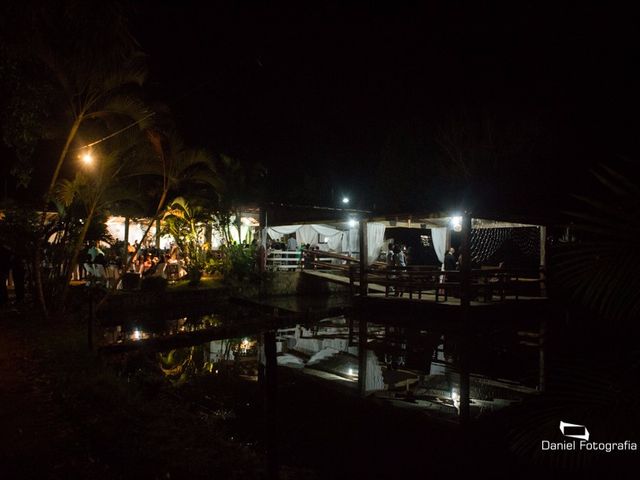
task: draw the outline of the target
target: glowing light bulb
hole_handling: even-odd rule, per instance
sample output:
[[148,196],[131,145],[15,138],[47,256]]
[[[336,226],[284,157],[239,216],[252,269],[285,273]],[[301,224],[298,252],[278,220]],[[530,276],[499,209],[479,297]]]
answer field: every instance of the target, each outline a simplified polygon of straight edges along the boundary
[[90,152],[87,152],[80,157],[85,165],[89,165],[93,164],[94,160],[94,158]]

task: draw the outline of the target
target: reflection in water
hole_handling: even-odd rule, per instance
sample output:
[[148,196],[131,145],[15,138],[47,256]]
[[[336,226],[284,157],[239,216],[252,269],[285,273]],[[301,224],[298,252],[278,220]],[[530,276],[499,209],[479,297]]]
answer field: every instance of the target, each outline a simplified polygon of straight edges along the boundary
[[211,315],[199,315],[195,316],[188,316],[176,318],[152,320],[128,320],[121,325],[103,327],[103,345],[125,344],[131,342],[136,342],[153,338],[170,338],[181,333],[185,333],[203,331],[217,327],[221,325],[222,320],[219,316]]
[[[366,374],[363,381],[365,393],[399,406],[406,405],[453,416],[459,412],[461,400],[460,375],[460,359],[464,356],[470,367],[470,391],[472,414],[477,415],[521,401],[524,396],[535,390],[529,379],[537,361],[536,351],[518,346],[516,331],[492,332],[485,338],[474,338],[462,344],[460,336],[445,332],[368,323],[366,334]],[[278,329],[276,337],[277,364],[294,374],[318,378],[350,391],[357,387],[359,374],[358,325],[339,315],[310,324]],[[258,341],[261,333],[256,326],[254,334],[210,341],[185,348],[175,348],[159,353],[146,353],[147,361],[145,368],[150,368],[177,387],[205,383],[210,387],[220,382],[206,379],[222,379],[226,382],[257,381],[262,348]],[[212,315],[184,317],[158,322],[134,322],[105,330],[105,341],[112,344],[141,342],[153,338],[170,338],[187,333],[213,329],[224,324],[222,317]]]

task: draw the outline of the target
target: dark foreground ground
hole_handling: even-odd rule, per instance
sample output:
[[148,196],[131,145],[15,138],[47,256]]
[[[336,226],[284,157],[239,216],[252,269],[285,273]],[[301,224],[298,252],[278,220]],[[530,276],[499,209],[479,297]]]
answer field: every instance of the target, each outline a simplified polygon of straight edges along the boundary
[[[43,322],[38,315],[4,311],[0,318],[0,478],[264,478],[264,449],[262,404],[258,384],[200,379],[177,388],[166,382],[124,374],[111,359],[109,363],[87,350],[83,319]],[[638,478],[629,466],[640,465],[640,456],[611,457],[599,462],[555,459],[535,451],[539,438],[523,433],[523,425],[539,425],[535,411],[524,408],[487,417],[466,429],[409,410],[394,408],[348,395],[281,369],[279,373],[278,431],[281,478],[453,478],[601,478],[608,476]],[[234,418],[201,410],[199,405],[217,397],[235,413]],[[554,431],[540,433],[556,439],[557,418],[551,418]]]

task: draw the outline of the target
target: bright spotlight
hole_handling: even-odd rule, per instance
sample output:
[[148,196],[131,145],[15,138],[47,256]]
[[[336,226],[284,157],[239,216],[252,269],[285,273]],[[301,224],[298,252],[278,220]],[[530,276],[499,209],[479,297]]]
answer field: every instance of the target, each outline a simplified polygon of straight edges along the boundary
[[345,196],[345,197],[342,198],[342,203],[346,205],[347,204],[348,204],[350,200],[349,198]]
[[357,221],[354,219],[350,219],[348,222],[349,227],[351,228],[355,228],[357,225]]

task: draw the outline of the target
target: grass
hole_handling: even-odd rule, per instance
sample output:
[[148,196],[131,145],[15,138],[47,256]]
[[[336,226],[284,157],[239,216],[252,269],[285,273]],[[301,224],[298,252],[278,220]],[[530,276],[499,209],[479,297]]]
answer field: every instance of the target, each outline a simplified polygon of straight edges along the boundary
[[217,276],[203,276],[200,281],[199,285],[193,286],[189,285],[189,281],[185,279],[179,280],[172,284],[169,284],[167,289],[170,291],[197,290],[217,289],[224,288],[225,286],[221,277]]

